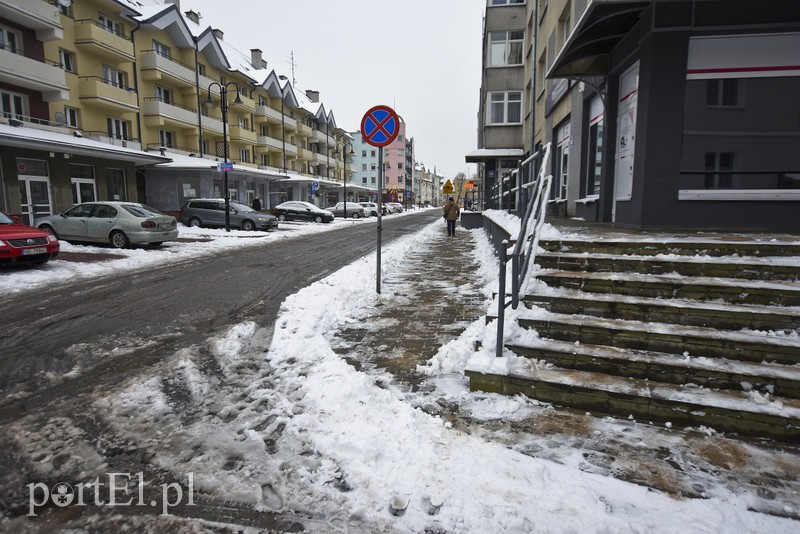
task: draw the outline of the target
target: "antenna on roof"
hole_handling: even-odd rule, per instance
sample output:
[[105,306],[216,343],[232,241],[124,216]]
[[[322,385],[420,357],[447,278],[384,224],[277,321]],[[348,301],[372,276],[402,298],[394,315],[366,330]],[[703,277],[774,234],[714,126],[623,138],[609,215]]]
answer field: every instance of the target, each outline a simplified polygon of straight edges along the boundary
[[293,49],[290,54],[290,63],[292,75],[292,85],[295,86],[297,85],[295,74],[295,68],[297,65],[295,62],[294,58],[294,54]]

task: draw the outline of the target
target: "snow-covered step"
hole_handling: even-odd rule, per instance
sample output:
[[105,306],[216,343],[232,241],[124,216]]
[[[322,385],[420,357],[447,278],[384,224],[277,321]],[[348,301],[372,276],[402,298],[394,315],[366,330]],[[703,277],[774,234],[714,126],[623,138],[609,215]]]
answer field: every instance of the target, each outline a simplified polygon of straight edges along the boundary
[[693,427],[701,426],[738,435],[772,439],[793,443],[800,443],[800,401],[766,396],[756,392],[716,391],[694,386],[684,386],[574,370],[544,368],[529,360],[522,360],[523,364],[515,366],[504,375],[484,369],[469,369],[465,371],[470,380],[471,389],[509,395],[521,394],[541,401],[587,411],[592,413],[634,418],[646,422],[659,422],[668,426]]
[[586,292],[668,299],[673,298],[763,305],[782,306],[800,306],[800,284],[789,282],[778,282],[735,280],[721,278],[691,277],[676,275],[644,275],[636,273],[612,273],[602,272],[594,273],[551,270],[542,270],[535,273],[536,278],[550,287],[572,289]]
[[517,319],[521,327],[535,329],[541,337],[565,341],[605,345],[622,348],[681,354],[687,353],[693,357],[724,358],[755,362],[771,362],[789,365],[800,364],[800,336],[795,332],[790,335],[771,335],[767,332],[731,331],[721,331],[710,328],[619,320],[551,313],[536,309],[529,314],[523,314]]
[[731,240],[724,241],[714,240],[705,241],[672,239],[665,241],[661,238],[619,240],[539,240],[539,246],[547,251],[556,252],[625,255],[651,255],[670,254],[692,256],[700,255],[709,256],[735,256],[768,257],[793,256],[800,258],[800,245],[776,241],[765,242],[761,241]]
[[687,276],[734,278],[753,280],[800,280],[800,258],[769,258],[701,256],[661,255],[657,256],[596,254],[578,253],[551,252],[537,255],[535,262],[544,269],[556,269],[568,271],[607,272],[632,272],[644,274],[676,274]]
[[710,327],[726,330],[750,329],[757,330],[800,330],[800,307],[762,306],[695,301],[683,299],[657,299],[633,296],[623,296],[568,290],[559,290],[525,296],[523,300],[527,305],[535,305],[556,313],[598,316],[613,319],[619,319]]
[[561,368],[610,374],[621,377],[642,379],[675,384],[692,384],[713,389],[728,389],[736,391],[756,391],[766,394],[796,399],[800,399],[800,367],[775,364],[761,364],[718,358],[693,357],[686,355],[619,348],[592,344],[545,339],[541,339],[520,343],[506,344],[506,348],[521,356],[544,362]]

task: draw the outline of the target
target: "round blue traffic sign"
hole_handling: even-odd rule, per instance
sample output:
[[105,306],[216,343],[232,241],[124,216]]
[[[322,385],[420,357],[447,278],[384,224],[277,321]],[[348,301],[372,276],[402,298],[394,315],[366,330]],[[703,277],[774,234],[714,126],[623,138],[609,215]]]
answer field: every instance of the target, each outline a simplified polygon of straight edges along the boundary
[[372,146],[377,147],[383,147],[390,144],[396,139],[399,132],[400,121],[398,116],[392,108],[384,105],[379,105],[372,108],[364,115],[361,125],[361,132],[365,141]]

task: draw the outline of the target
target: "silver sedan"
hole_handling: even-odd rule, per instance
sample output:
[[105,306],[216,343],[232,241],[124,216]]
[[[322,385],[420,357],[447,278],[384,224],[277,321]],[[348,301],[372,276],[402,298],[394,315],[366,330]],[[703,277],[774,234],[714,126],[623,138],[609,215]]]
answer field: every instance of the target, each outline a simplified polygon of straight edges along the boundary
[[175,218],[145,205],[131,202],[106,201],[82,203],[62,213],[41,218],[36,220],[36,227],[56,235],[60,239],[72,242],[93,242],[108,243],[117,248],[125,248],[134,245],[147,245],[156,246],[168,241],[175,241],[178,236],[177,222]]

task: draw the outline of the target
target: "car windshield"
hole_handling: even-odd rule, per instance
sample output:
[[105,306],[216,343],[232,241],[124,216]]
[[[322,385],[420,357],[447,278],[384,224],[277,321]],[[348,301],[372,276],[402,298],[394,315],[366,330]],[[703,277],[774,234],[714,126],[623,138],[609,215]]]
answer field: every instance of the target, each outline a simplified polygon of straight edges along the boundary
[[163,216],[164,214],[155,209],[145,205],[129,204],[123,204],[121,207],[126,211],[130,213],[136,217],[143,218],[151,217],[156,216]]
[[254,212],[257,211],[253,209],[249,206],[236,202],[229,202],[230,206],[240,212]]
[[13,224],[16,222],[15,221],[2,212],[0,212],[0,224]]

